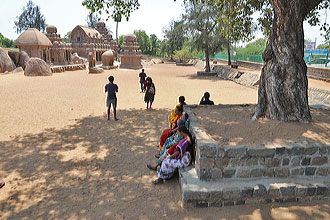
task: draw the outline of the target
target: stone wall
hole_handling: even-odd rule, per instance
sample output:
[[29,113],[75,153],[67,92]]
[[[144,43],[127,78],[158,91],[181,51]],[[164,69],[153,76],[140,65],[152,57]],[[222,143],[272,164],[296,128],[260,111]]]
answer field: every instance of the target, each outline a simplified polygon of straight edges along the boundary
[[[318,143],[307,143],[309,142],[300,143],[270,144],[261,144],[253,146],[222,146],[218,144],[192,120],[190,130],[196,141],[195,145],[196,155],[196,159],[195,166],[198,177],[202,180],[211,180],[225,178],[254,178],[267,177],[284,178],[297,176],[302,177],[307,177],[330,178],[330,145]],[[189,115],[192,115],[188,107],[185,108]]]

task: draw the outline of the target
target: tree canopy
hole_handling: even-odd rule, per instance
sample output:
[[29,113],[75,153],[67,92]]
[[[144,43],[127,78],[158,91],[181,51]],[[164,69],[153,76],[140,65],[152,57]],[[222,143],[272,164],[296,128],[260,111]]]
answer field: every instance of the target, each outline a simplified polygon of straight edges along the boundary
[[23,7],[21,15],[17,17],[17,20],[13,23],[15,24],[14,29],[16,29],[16,32],[19,33],[28,29],[29,28],[35,28],[39,30],[40,31],[44,31],[46,27],[46,24],[45,19],[43,14],[41,14],[40,7],[32,2],[32,0],[29,0],[29,1],[26,6],[27,7]]

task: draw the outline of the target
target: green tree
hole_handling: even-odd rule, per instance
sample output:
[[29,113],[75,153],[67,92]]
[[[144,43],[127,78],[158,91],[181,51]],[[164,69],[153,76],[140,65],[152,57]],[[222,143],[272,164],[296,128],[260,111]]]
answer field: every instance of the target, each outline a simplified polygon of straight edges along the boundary
[[260,38],[246,45],[245,47],[236,49],[237,53],[240,54],[262,54],[266,47],[267,41],[267,39],[265,38]]
[[70,37],[71,31],[67,32],[67,33],[64,37],[63,39],[62,37],[62,41],[66,43],[70,43],[71,41]]
[[96,28],[96,24],[98,23],[100,19],[98,15],[99,14],[93,13],[89,13],[91,14],[87,15],[87,20],[86,18],[87,26],[87,27],[94,28]]
[[216,19],[220,16],[217,9],[206,4],[206,3],[202,4],[186,3],[186,14],[184,15],[185,23],[189,33],[193,40],[193,45],[196,49],[204,51],[206,63],[205,70],[206,72],[210,72],[210,68],[209,59],[210,56],[214,56],[217,51],[221,50],[225,42],[224,38],[220,34],[220,33],[216,27],[218,23]]
[[150,36],[151,46],[151,55],[155,56],[158,52],[160,48],[159,47],[159,40],[155,34],[151,34]]
[[118,42],[119,50],[122,50],[123,49],[124,41],[124,35],[121,35],[117,41]]
[[163,30],[165,40],[164,51],[167,55],[168,56],[173,56],[174,52],[182,49],[185,41],[187,40],[186,29],[183,18],[177,21],[171,21],[168,27],[165,27]]
[[26,6],[27,7],[23,7],[21,15],[17,17],[17,20],[13,23],[15,24],[14,29],[16,29],[16,32],[19,33],[28,29],[29,28],[35,28],[39,30],[40,31],[44,31],[46,27],[46,25],[44,15],[41,14],[40,7],[32,2],[32,0],[29,0],[29,1]]
[[134,33],[135,37],[136,35],[137,41],[138,43],[142,52],[142,54],[147,54],[151,55],[151,49],[152,47],[151,42],[149,37],[144,30],[135,30]]

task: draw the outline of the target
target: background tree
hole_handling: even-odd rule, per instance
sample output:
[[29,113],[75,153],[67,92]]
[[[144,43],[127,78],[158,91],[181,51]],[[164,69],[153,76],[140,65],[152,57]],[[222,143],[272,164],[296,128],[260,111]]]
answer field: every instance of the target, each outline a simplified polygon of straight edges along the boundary
[[159,40],[155,34],[151,34],[150,36],[151,46],[151,55],[155,56],[155,54],[156,56],[158,52],[159,54],[159,45],[160,41]]
[[9,48],[13,48],[15,47],[14,42],[14,41],[9,39],[5,37],[0,33],[0,47]]
[[220,16],[217,9],[214,8],[205,3],[203,4],[186,3],[186,13],[184,16],[186,26],[188,30],[189,35],[192,37],[193,43],[194,48],[204,51],[206,63],[205,70],[206,72],[210,72],[210,68],[209,59],[210,56],[214,56],[216,52],[220,50],[225,42],[224,38],[220,34],[220,33],[216,27],[218,23],[216,19]]
[[149,55],[151,54],[151,50],[152,46],[149,37],[144,30],[135,30],[134,33],[135,37],[136,35],[137,41],[138,43],[142,52],[142,54]]
[[163,48],[165,53],[169,56],[173,56],[174,52],[174,51],[182,49],[185,41],[188,39],[186,33],[186,29],[183,18],[177,21],[171,21],[168,27],[165,27],[163,30],[165,42],[164,48]]
[[118,40],[117,43],[118,41],[118,45],[120,52],[123,48],[124,42],[124,35],[121,35]]
[[63,39],[62,37],[62,41],[66,43],[70,43],[71,41],[70,37],[71,31],[67,32],[67,33],[64,37]]
[[32,0],[29,0],[29,1],[26,6],[27,7],[23,7],[21,15],[17,17],[17,20],[13,23],[15,24],[14,29],[16,29],[16,32],[19,33],[28,29],[29,28],[35,28],[39,30],[40,31],[44,31],[46,27],[45,19],[43,15],[41,14],[40,7],[32,2]]
[[99,22],[100,18],[98,15],[99,14],[93,13],[89,13],[91,14],[87,15],[86,23],[87,21],[87,27],[94,28],[96,28],[96,24]]

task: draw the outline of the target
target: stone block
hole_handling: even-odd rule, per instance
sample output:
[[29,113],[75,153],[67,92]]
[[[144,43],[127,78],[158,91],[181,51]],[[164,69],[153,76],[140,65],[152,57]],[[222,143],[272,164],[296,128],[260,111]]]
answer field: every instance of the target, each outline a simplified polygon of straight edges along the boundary
[[327,154],[327,148],[323,146],[321,147],[319,147],[319,153],[322,155]]
[[254,188],[255,187],[244,187],[241,192],[241,196],[244,198],[251,198],[253,196]]
[[230,162],[231,166],[233,167],[244,166],[245,162],[245,160],[243,159],[232,158]]
[[300,164],[301,158],[299,157],[293,157],[291,160],[291,166],[295,167],[296,166],[300,166]]
[[197,143],[197,148],[200,152],[201,157],[205,157],[212,158],[216,157],[217,151],[217,145],[213,143],[207,143],[203,142],[201,143]]
[[216,207],[217,208],[222,207],[223,203],[220,201],[218,202],[209,203],[211,204],[208,206],[212,207]]
[[265,163],[266,167],[279,167],[281,162],[281,160],[277,158],[265,158]]
[[267,194],[267,190],[265,186],[261,184],[258,184],[255,186],[254,187],[253,197],[261,197]]
[[214,167],[214,159],[212,158],[201,158],[200,157],[199,162],[200,169],[206,169],[204,170],[211,169]]
[[288,177],[290,173],[290,172],[289,168],[275,168],[275,177]]
[[297,147],[292,147],[291,149],[287,149],[288,154],[291,155],[303,155],[305,150],[305,149],[304,147],[300,147],[296,146]]
[[315,195],[316,191],[316,186],[312,185],[308,185],[307,190],[307,196],[311,196]]
[[298,185],[300,184],[296,185],[296,196],[300,198],[302,198],[306,196],[307,195],[307,191],[308,187],[303,185]]
[[328,158],[326,157],[315,157],[314,159],[313,157],[311,164],[314,165],[323,165],[328,163]]
[[275,153],[277,155],[281,155],[285,154],[286,150],[286,148],[284,147],[280,147],[282,148],[276,148]]
[[252,169],[251,172],[251,177],[260,177],[264,175],[265,171],[265,169]]
[[305,170],[305,175],[308,176],[313,176],[315,174],[316,168],[314,167],[306,167]]
[[225,157],[220,157],[222,158],[216,158],[215,161],[215,167],[220,169],[221,168],[226,168],[228,166],[230,159]]
[[317,168],[316,174],[319,176],[328,176],[329,174],[329,168],[323,167],[319,167],[321,168]]
[[314,146],[312,147],[306,147],[304,150],[304,154],[307,155],[311,155],[315,154],[318,150],[319,148]]
[[274,177],[275,175],[275,173],[274,168],[266,168],[265,171],[264,176],[270,177]]
[[316,195],[325,195],[327,188],[325,185],[317,185],[316,190]]
[[238,178],[246,178],[250,177],[251,173],[251,170],[249,169],[239,169],[238,171],[237,169],[236,176]]
[[246,160],[246,166],[257,166],[258,164],[258,158],[250,158]]
[[296,186],[294,185],[289,185],[285,186],[281,186],[280,188],[280,192],[282,197],[294,197],[295,195],[296,190]]
[[226,178],[230,178],[234,176],[236,172],[236,170],[234,169],[225,168],[224,170],[223,168],[223,177]]
[[226,206],[234,206],[234,201],[224,201],[223,205]]
[[276,149],[275,148],[271,148],[269,149],[249,149],[247,152],[247,154],[251,157],[273,157],[275,154]]
[[208,207],[208,203],[206,202],[201,201],[197,201],[196,203],[196,207],[199,208],[204,208]]
[[217,157],[224,157],[225,155],[225,150],[223,148],[219,148],[218,146],[217,151]]
[[283,158],[282,161],[282,166],[288,166],[290,161],[290,159],[288,158]]
[[291,175],[294,176],[303,175],[305,170],[303,169],[305,168],[298,168],[296,169],[292,169],[291,171]]
[[210,191],[209,193],[210,197],[209,195],[209,201],[212,202],[221,202],[222,200],[222,191]]
[[278,185],[276,184],[270,184],[269,190],[268,191],[268,195],[273,198],[276,198],[280,196],[280,189]]
[[311,159],[312,158],[303,158],[301,161],[301,165],[303,166],[307,166],[310,165]]
[[291,198],[285,198],[284,197],[283,202],[297,202],[297,198],[293,197]]
[[224,188],[222,192],[222,198],[225,200],[229,200],[231,201],[240,199],[241,195],[240,189],[237,187],[227,187],[229,188]]
[[237,200],[235,203],[235,205],[244,205],[245,204],[245,200]]
[[223,177],[223,173],[221,169],[216,168],[212,168],[214,169],[211,169],[210,174],[211,172],[212,179],[219,179]]
[[199,174],[199,178],[203,180],[210,180],[212,177],[210,170],[200,170]]
[[231,158],[241,158],[245,156],[246,155],[246,151],[247,151],[246,147],[240,147],[238,148],[230,148],[226,150],[225,156]]

